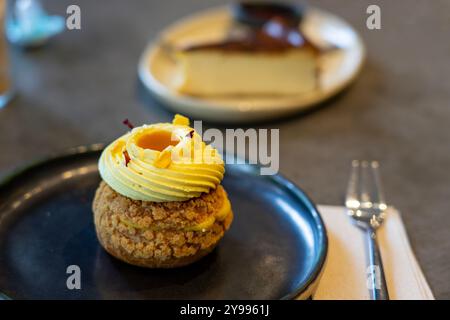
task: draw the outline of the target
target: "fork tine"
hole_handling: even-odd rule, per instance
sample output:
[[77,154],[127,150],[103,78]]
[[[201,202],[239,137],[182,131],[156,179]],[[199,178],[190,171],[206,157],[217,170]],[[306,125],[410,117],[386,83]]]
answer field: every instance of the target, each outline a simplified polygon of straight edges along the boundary
[[359,180],[360,162],[357,160],[353,160],[352,163],[351,168],[351,172],[347,190],[345,203],[347,208],[357,208],[359,205],[358,190]]
[[370,207],[372,206],[371,202],[372,180],[370,176],[369,165],[368,161],[362,161],[361,164],[361,175],[360,190],[360,194],[361,204],[365,207]]
[[371,164],[372,171],[374,182],[375,192],[377,205],[380,210],[385,210],[387,206],[385,201],[384,194],[381,182],[381,180],[379,172],[379,163],[376,161],[372,161]]

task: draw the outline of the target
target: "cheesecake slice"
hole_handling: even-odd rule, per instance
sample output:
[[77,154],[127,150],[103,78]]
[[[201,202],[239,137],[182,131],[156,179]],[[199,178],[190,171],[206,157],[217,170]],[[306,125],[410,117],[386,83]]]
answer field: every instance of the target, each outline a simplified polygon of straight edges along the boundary
[[274,16],[261,25],[246,25],[241,22],[234,22],[227,37],[214,42],[186,45],[175,50],[175,54],[178,70],[174,85],[177,91],[184,94],[203,96],[260,95],[291,95],[302,94],[316,89],[318,85],[318,50],[301,34],[298,22],[294,22],[285,19],[281,16]]

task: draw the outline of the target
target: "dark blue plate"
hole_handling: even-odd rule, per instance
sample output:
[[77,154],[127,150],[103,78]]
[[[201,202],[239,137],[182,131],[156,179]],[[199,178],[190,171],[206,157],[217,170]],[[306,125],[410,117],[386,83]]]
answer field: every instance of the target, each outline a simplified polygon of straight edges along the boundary
[[[179,299],[281,299],[310,296],[319,280],[327,252],[327,239],[324,225],[316,208],[303,192],[282,176],[259,176],[259,167],[247,165],[236,165],[228,166],[223,184],[229,195],[235,215],[235,219],[230,230],[212,253],[198,262],[180,269],[164,270],[151,270],[128,265],[108,255],[100,246],[96,238],[91,209],[91,202],[100,179],[97,170],[97,161],[101,151],[98,147],[82,147],[68,154],[38,163],[12,176],[0,185],[0,291],[6,298],[21,299],[37,298],[76,299],[149,299],[156,298]],[[66,272],[69,265],[78,265],[81,271],[81,289],[68,290],[66,283],[69,276]]]

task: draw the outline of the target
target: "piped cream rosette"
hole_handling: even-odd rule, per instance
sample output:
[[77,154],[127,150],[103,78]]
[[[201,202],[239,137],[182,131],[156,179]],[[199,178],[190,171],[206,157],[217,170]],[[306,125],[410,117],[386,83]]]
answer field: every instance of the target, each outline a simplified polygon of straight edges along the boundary
[[189,119],[176,114],[172,123],[161,123],[136,127],[130,132],[119,138],[106,147],[99,160],[99,169],[102,179],[113,189],[124,196],[137,200],[161,202],[174,201],[183,201],[199,196],[203,193],[207,193],[218,186],[223,178],[224,172],[224,163],[218,151],[203,142],[201,137],[194,129],[189,126]]

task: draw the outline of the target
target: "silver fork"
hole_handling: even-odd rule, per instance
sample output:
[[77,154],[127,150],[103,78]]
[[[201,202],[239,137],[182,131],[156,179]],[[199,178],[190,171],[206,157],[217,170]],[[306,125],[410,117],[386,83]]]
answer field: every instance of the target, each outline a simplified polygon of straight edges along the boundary
[[370,162],[354,160],[352,166],[347,192],[345,204],[349,215],[358,227],[364,231],[367,239],[368,258],[368,262],[366,271],[369,278],[367,282],[370,292],[372,300],[389,300],[388,292],[380,252],[377,241],[376,232],[383,222],[387,207],[382,190],[379,172],[379,163],[375,161]]

